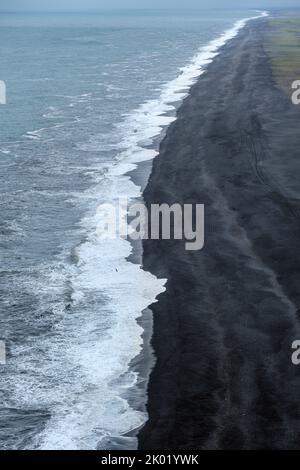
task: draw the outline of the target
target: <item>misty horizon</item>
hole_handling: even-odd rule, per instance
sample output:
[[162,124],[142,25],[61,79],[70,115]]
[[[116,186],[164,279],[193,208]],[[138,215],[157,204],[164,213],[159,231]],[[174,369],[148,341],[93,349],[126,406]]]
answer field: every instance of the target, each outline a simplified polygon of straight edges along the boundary
[[300,2],[293,0],[287,6],[283,0],[265,0],[263,3],[257,0],[245,1],[241,6],[239,1],[233,0],[229,1],[223,0],[200,1],[192,0],[187,0],[183,2],[180,0],[165,0],[161,1],[157,0],[145,0],[141,1],[133,0],[99,0],[72,0],[54,0],[51,2],[45,0],[41,6],[41,1],[35,0],[2,0],[0,8],[0,12],[5,13],[78,13],[84,12],[88,13],[116,11],[116,10],[124,12],[133,10],[144,11],[197,11],[218,9],[229,10],[235,9],[242,10],[256,9],[263,10],[300,8]]

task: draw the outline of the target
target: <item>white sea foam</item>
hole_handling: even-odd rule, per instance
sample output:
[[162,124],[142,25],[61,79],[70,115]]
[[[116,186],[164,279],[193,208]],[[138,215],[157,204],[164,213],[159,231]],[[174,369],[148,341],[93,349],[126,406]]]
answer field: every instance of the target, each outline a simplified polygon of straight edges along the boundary
[[[37,338],[13,353],[19,358],[16,366],[20,372],[25,369],[28,374],[17,374],[18,378],[11,396],[16,395],[24,407],[44,407],[50,410],[51,417],[42,433],[36,436],[34,447],[44,449],[87,449],[104,448],[110,445],[113,440],[143,425],[147,418],[146,413],[129,405],[128,397],[140,379],[137,373],[130,370],[130,362],[141,352],[143,331],[137,322],[141,314],[164,290],[166,280],[157,278],[143,270],[140,265],[130,263],[126,259],[133,249],[127,240],[99,240],[96,235],[97,219],[96,206],[103,202],[115,202],[120,196],[129,199],[141,198],[141,188],[133,183],[126,173],[135,168],[137,163],[154,158],[158,154],[155,150],[147,148],[175,118],[175,102],[181,101],[187,94],[192,85],[218,53],[220,48],[240,31],[251,18],[237,22],[233,27],[201,49],[186,67],[182,68],[178,77],[163,86],[159,98],[145,102],[131,114],[126,116],[118,128],[121,138],[118,144],[120,151],[115,160],[107,163],[105,170],[99,165],[99,172],[94,172],[96,185],[79,198],[89,198],[92,207],[80,224],[87,238],[75,251],[77,265],[50,270],[35,288],[40,288],[41,296],[45,288],[48,294],[50,285],[54,296],[62,291],[67,277],[71,290],[72,313],[66,316],[63,304],[57,305],[55,313],[56,325],[47,338]],[[80,147],[86,152],[99,150],[99,141],[94,137]],[[136,446],[135,438],[127,438],[127,448]],[[40,138],[40,130],[28,133],[31,138]],[[42,380],[36,372],[36,359],[39,357],[39,368]],[[89,95],[81,95],[79,99],[85,99]],[[266,11],[259,16],[267,16]]]

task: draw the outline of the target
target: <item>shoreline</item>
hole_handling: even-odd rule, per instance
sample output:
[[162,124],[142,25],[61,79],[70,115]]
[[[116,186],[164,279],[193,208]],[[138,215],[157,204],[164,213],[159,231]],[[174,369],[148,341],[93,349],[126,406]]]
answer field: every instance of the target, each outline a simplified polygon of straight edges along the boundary
[[[250,21],[221,51],[192,88],[177,113],[177,120],[170,125],[160,147],[160,154],[154,159],[152,173],[144,193],[145,203],[193,203],[206,204],[206,244],[203,251],[191,254],[185,251],[183,242],[165,241],[144,241],[143,267],[159,278],[168,278],[167,289],[151,307],[154,317],[154,329],[152,343],[157,363],[151,373],[148,391],[148,422],[139,434],[139,449],[155,450],[160,449],[237,449],[284,448],[295,449],[300,435],[298,392],[300,380],[290,360],[290,345],[299,336],[297,287],[293,277],[286,276],[297,271],[296,261],[300,252],[295,195],[295,188],[289,186],[288,172],[283,176],[281,156],[288,146],[290,153],[297,153],[297,124],[300,114],[274,82],[270,62],[264,47],[265,34],[268,29],[268,19]],[[299,171],[295,155],[289,159],[290,171]],[[286,143],[286,135],[295,141]]]
[[[187,83],[182,84],[183,88],[177,88],[178,97],[174,93],[174,101],[167,104],[168,110],[161,115],[165,118],[171,119],[171,123],[161,125],[161,133],[154,138],[149,150],[154,151],[159,154],[160,145],[164,140],[170,126],[178,117],[178,112],[186,98],[195,84],[206,71],[208,67],[222,51],[223,47],[234,38],[238,36],[248,22],[261,17],[253,17],[239,20],[234,23],[231,28],[227,29],[219,36],[211,40],[208,44],[201,47],[196,55],[185,68],[186,72],[190,68],[192,63],[195,61],[199,62],[197,76],[193,84],[187,84],[195,72],[195,69],[187,80]],[[155,367],[156,359],[153,347],[151,342],[153,334],[153,314],[150,305],[141,312],[141,316],[137,319],[137,323],[143,330],[142,338],[143,342],[143,346],[141,352],[131,361],[130,369],[133,373],[137,373],[138,379],[137,385],[133,389],[128,391],[124,396],[130,406],[135,410],[142,413],[147,413],[147,402],[148,398],[147,393],[150,375]],[[125,176],[131,179],[134,185],[141,188],[141,196],[135,199],[137,203],[141,202],[146,203],[143,196],[146,188],[148,186],[155,158],[139,162],[135,162],[136,168],[127,172]],[[130,444],[130,448],[135,448],[133,442],[138,437],[140,432],[145,426],[143,425],[138,428],[131,430],[123,436],[112,439],[110,445],[119,450],[126,449]],[[143,245],[141,241],[130,241],[132,248],[132,253],[128,256],[127,261],[140,266],[143,268]],[[269,15],[265,12],[261,12],[262,17]],[[173,81],[180,79],[180,75]]]

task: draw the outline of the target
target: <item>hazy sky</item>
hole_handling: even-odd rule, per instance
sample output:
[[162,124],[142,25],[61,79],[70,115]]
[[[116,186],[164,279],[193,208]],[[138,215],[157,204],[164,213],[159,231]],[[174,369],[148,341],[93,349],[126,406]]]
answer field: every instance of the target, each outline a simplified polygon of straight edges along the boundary
[[295,6],[300,6],[300,0],[0,0],[0,11],[74,11],[95,10],[119,8],[123,9],[132,8],[173,8],[180,8],[184,9],[189,8],[208,8],[212,7],[235,8],[241,8],[242,5],[245,8],[265,8]]

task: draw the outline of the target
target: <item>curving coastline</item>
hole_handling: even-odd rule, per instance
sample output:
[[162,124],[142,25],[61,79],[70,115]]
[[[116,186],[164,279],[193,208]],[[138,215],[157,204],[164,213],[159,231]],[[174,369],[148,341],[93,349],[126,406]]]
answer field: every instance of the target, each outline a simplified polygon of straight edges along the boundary
[[152,341],[157,363],[150,377],[148,406],[149,420],[139,435],[139,449],[297,449],[300,436],[300,377],[290,358],[291,343],[300,336],[298,316],[300,302],[297,283],[300,254],[298,207],[299,193],[289,175],[300,174],[298,159],[300,111],[276,85],[273,78],[270,60],[265,48],[265,39],[269,26],[267,18],[249,23],[236,37],[226,45],[194,86],[178,112],[176,121],[170,126],[154,161],[152,173],[144,193],[145,203],[203,203],[206,208],[206,244],[204,250],[194,253],[185,251],[183,242],[163,241],[144,241],[143,267],[159,278],[168,278],[167,289],[151,308],[154,315],[154,331]]

